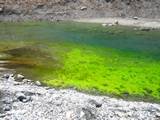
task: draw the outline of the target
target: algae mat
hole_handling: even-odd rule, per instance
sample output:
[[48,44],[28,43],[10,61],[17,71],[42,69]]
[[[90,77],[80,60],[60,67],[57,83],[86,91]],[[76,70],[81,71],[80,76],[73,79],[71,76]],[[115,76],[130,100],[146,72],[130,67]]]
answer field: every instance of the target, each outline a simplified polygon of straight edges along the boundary
[[137,30],[131,27],[115,26],[106,28],[101,26],[100,24],[94,24],[70,22],[48,23],[50,22],[24,22],[22,23],[0,23],[0,44],[1,60],[6,61],[10,61],[3,65],[3,67],[15,69],[19,72],[26,75],[29,78],[37,80],[41,80],[44,84],[55,87],[62,88],[74,88],[79,90],[101,94],[114,95],[127,98],[132,98],[155,101],[159,102],[160,98],[160,30],[143,31]]

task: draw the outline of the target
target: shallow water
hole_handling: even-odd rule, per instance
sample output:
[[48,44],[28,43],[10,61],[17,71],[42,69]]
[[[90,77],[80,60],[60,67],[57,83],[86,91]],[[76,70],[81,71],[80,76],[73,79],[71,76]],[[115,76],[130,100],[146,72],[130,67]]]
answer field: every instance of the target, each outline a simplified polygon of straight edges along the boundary
[[159,99],[160,97],[160,31],[158,30],[149,31],[149,32],[137,30],[131,27],[126,27],[118,26],[105,28],[98,24],[77,23],[71,22],[63,22],[55,23],[41,22],[37,23],[31,22],[25,23],[0,23],[0,44],[1,46],[0,51],[3,56],[0,61],[9,61],[9,63],[3,65],[3,67],[14,69],[31,78],[41,80],[45,84],[57,87],[75,87],[81,90],[95,90],[105,94],[105,93],[122,95],[122,94],[126,95],[130,94],[136,96],[147,97],[155,99]]

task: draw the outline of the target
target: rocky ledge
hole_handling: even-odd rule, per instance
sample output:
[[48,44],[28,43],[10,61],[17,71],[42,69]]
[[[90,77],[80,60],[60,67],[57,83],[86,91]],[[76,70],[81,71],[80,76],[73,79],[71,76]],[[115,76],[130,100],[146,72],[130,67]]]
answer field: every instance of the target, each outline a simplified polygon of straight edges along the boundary
[[[46,87],[41,86],[41,82],[33,82],[30,80],[26,79],[21,75],[16,75],[16,77],[11,74],[5,74],[0,77],[0,120],[58,120],[160,120],[160,105],[156,104],[141,102],[131,102],[120,99],[111,98],[106,96],[95,96],[82,93],[78,92],[74,90],[57,90],[52,88]],[[22,82],[17,82],[16,79],[20,80]]]

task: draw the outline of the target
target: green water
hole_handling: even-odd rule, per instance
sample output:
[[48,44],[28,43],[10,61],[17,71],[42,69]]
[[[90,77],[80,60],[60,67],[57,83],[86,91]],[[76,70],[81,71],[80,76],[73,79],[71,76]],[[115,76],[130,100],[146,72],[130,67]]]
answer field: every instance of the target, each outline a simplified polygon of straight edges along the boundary
[[48,22],[27,22],[25,23],[0,23],[0,53],[7,57],[1,57],[1,60],[11,61],[3,66],[5,67],[15,69],[19,72],[35,80],[41,80],[44,84],[55,87],[64,88],[75,88],[82,91],[92,92],[94,93],[112,95],[122,97],[155,101],[159,102],[160,98],[160,31],[158,30],[148,31],[150,32],[135,30],[131,27],[127,27],[117,26],[105,28],[98,24],[79,23],[69,22],[50,23]]

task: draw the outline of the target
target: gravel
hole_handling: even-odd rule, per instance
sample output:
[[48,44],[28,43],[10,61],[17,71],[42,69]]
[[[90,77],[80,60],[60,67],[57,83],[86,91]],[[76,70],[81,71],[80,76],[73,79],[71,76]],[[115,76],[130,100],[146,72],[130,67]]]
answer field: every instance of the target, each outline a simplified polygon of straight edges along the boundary
[[30,80],[27,80],[20,82],[15,81],[13,76],[8,78],[4,77],[0,77],[0,120],[160,120],[160,106],[159,104],[140,102],[127,101],[120,99],[111,98],[106,96],[95,96],[83,93],[68,89],[62,90],[58,90],[51,88],[47,87],[39,86]]

